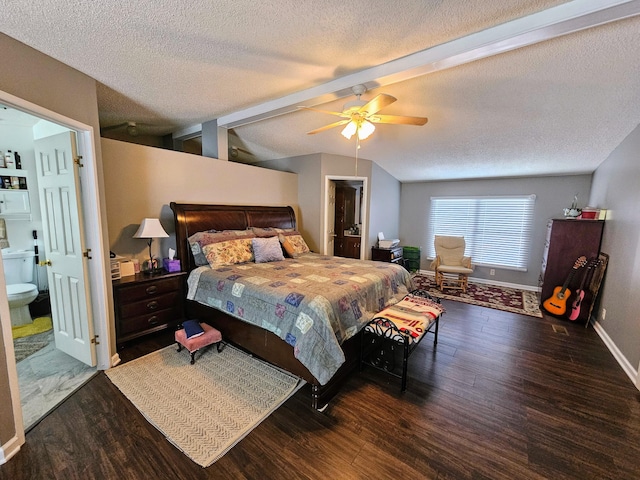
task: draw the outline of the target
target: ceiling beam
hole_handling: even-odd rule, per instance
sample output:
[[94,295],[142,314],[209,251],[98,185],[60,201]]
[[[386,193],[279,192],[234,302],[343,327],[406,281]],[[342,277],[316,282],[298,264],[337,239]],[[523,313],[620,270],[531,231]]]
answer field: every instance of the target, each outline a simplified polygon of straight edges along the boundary
[[392,84],[527,46],[600,25],[613,22],[640,14],[640,0],[576,0],[481,31],[416,53],[330,81],[326,83],[219,117],[217,125],[229,129],[298,110],[298,105],[314,106],[354,94],[351,89],[354,85],[363,84],[370,89]]

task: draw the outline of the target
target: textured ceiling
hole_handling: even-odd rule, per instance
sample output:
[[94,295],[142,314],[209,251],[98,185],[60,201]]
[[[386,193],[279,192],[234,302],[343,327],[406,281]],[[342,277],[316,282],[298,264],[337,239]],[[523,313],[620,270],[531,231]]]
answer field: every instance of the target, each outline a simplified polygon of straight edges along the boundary
[[[555,0],[414,0],[267,1],[243,0],[146,0],[138,1],[44,0],[29,2],[1,1],[0,31],[97,79],[100,120],[102,127],[133,120],[147,125],[149,134],[166,134],[305,90],[551,8],[567,3]],[[373,88],[363,98],[386,92],[399,99],[380,113],[425,116],[430,120],[424,127],[383,125],[363,144],[358,156],[374,161],[401,181],[408,181],[583,173],[593,171],[640,122],[640,18],[635,16],[432,73]],[[236,127],[232,142],[262,160],[321,152],[355,156],[355,142],[345,140],[336,128],[310,137],[305,132],[338,120],[319,112],[299,111]],[[343,98],[319,105],[325,110],[339,110],[348,99]]]

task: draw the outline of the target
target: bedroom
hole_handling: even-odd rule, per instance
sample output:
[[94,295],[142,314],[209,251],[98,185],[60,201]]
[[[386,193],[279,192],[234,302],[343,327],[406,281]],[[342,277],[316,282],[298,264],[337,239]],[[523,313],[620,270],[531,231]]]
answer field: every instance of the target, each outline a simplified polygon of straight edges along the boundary
[[[456,182],[459,188],[473,187],[482,192],[496,188],[541,188],[545,184],[553,194],[555,207],[549,209],[545,216],[557,216],[560,206],[571,199],[577,188],[586,203],[603,205],[614,212],[622,212],[619,223],[612,223],[605,236],[605,250],[618,260],[617,265],[612,262],[603,301],[608,311],[606,320],[601,325],[615,348],[621,352],[621,360],[629,365],[628,373],[636,373],[640,360],[638,328],[632,313],[637,310],[637,302],[633,297],[621,296],[615,292],[635,291],[639,283],[637,276],[637,243],[639,224],[637,210],[638,194],[635,186],[638,180],[637,166],[634,162],[638,144],[638,130],[634,131],[594,173],[593,180],[541,178],[537,180],[541,187],[529,187],[527,179],[502,181]],[[3,71],[0,89],[91,125],[98,129],[94,81],[59,63],[43,60],[41,55],[9,39],[3,38],[3,52],[7,52],[9,62],[17,68]],[[120,196],[125,187],[140,192],[141,187],[148,193],[149,202],[143,207],[159,214],[172,198],[168,199],[160,178],[153,177],[157,173],[137,166],[137,156],[127,156],[130,167],[117,171],[118,182],[111,176],[105,179],[117,193],[115,198],[105,187],[104,194],[108,202]],[[399,237],[411,244],[423,243],[411,231],[411,217],[416,214],[408,207],[424,200],[429,185],[400,184],[378,167],[372,166],[372,180],[391,184],[393,188],[384,190],[395,192],[391,201],[398,205],[397,232]],[[301,222],[311,241],[318,241],[320,229],[320,215],[314,208],[321,193],[320,181],[313,181],[310,190],[296,181],[282,180],[288,186],[285,193],[255,200],[279,204],[295,204],[302,215]],[[236,201],[245,203],[254,199],[239,198],[237,191],[218,179],[213,178],[217,190],[207,196],[206,201],[232,203]],[[195,162],[194,168],[201,168],[203,159],[182,156],[164,152],[160,155],[167,155],[166,168],[170,170],[183,163]],[[116,235],[129,225],[139,223],[139,213],[135,219],[126,217],[109,221],[109,235]],[[97,146],[98,150],[135,148],[104,140],[105,146]],[[324,158],[304,167],[321,171],[325,162]],[[385,197],[372,194],[371,203],[389,201]],[[84,99],[74,105],[68,100],[78,95]],[[394,229],[393,222],[385,228],[391,236]],[[107,171],[107,156],[103,154],[102,163]],[[140,206],[140,196],[134,196],[135,204]],[[46,65],[57,73],[52,78]],[[105,206],[106,216],[113,214]],[[51,83],[55,84],[56,92],[52,92]],[[147,179],[141,186],[140,177]],[[254,179],[258,185],[260,173]],[[298,191],[304,191],[305,195],[298,196]],[[261,190],[253,189],[257,196]],[[197,195],[189,189],[189,195]]]

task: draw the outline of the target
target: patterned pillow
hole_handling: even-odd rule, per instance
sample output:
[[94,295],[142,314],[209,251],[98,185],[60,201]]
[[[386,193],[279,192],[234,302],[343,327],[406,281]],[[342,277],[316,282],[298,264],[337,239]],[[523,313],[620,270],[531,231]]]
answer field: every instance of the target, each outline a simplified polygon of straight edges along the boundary
[[295,258],[299,257],[301,254],[310,252],[310,250],[300,233],[296,231],[292,232],[282,233],[279,234],[279,240],[286,252],[289,257]]
[[255,236],[251,230],[225,230],[223,231],[209,230],[208,231],[198,232],[189,237],[188,240],[196,265],[201,266],[207,265],[209,263],[204,252],[204,247],[208,245],[235,239],[250,238],[254,238]]
[[277,236],[281,233],[291,232],[295,229],[285,229],[274,227],[267,227],[263,228],[259,227],[251,227],[252,232],[258,237],[272,237]]
[[262,238],[252,238],[252,245],[256,263],[267,263],[267,262],[284,260],[284,257],[279,239],[277,236]]
[[207,245],[202,249],[209,265],[213,268],[217,268],[221,266],[249,262],[254,260],[252,245],[252,238],[241,238],[217,242]]

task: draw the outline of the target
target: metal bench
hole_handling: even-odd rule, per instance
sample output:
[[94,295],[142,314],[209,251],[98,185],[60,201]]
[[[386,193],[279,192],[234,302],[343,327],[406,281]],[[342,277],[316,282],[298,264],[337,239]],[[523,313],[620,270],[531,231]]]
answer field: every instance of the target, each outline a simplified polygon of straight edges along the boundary
[[[364,327],[360,358],[361,368],[368,365],[401,379],[401,392],[405,392],[407,381],[408,359],[412,353],[429,331],[434,331],[434,344],[436,346],[440,317],[446,311],[440,304],[440,300],[432,297],[424,290],[415,290],[406,296],[399,302],[379,312]],[[395,373],[395,346],[402,346],[402,374]]]

